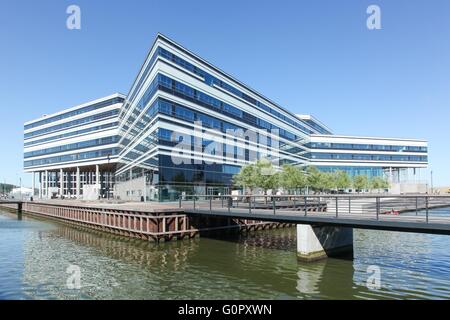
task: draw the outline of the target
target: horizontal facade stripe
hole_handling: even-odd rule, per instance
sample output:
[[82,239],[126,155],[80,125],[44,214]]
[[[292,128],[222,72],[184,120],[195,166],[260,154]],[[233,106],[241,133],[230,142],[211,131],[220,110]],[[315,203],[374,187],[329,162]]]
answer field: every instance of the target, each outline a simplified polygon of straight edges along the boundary
[[[206,82],[208,77],[211,78],[217,79],[203,71],[200,72],[201,68],[193,65],[190,69],[195,68],[199,74],[197,74],[186,68],[185,63],[178,62],[180,59],[176,56],[175,60],[163,55],[157,52],[162,50],[166,52],[168,51],[158,46],[155,50],[152,57],[146,67],[145,73],[140,76],[139,83],[140,88],[144,88],[144,80],[150,78],[150,70],[158,64],[157,58],[170,65],[175,69],[187,74],[191,77],[196,79],[202,83]],[[217,83],[211,83],[208,85],[244,103],[250,103],[251,107],[257,111],[264,113],[268,112],[269,116],[276,117],[278,113],[273,111],[270,107],[261,108],[261,105],[251,101],[257,101],[254,98],[246,100],[242,98],[242,96],[234,92],[241,92],[238,90],[227,90],[222,86],[218,85]],[[287,115],[278,115],[278,117],[282,117],[284,122],[288,121],[288,124],[301,130],[305,133],[314,133],[315,129],[314,126],[309,126],[308,123],[291,114]],[[133,95],[130,99],[130,107],[132,103],[137,95]],[[243,97],[249,97],[245,93]],[[179,66],[185,67],[180,70]],[[300,126],[299,121],[304,124]],[[219,83],[224,83],[221,79]],[[126,114],[123,118],[127,118]]]
[[196,66],[200,66],[206,72],[217,78],[225,83],[231,82],[237,89],[243,91],[248,96],[256,100],[264,100],[264,104],[266,104],[273,108],[278,112],[283,113],[285,116],[292,117],[293,121],[298,120],[298,117],[286,109],[280,106],[274,102],[238,80],[216,67],[189,51],[173,41],[165,37],[161,37],[161,42],[155,44],[175,54]]
[[115,123],[118,128],[118,121],[117,117],[110,117],[112,118],[101,119],[97,121],[85,124],[78,127],[69,128],[61,131],[56,132],[52,132],[36,137],[24,139],[24,144],[30,143],[41,142],[42,139],[45,143],[46,139],[56,138],[55,139],[63,138],[65,134],[71,134],[76,135],[80,131],[98,126],[106,125],[108,124]]
[[67,129],[72,128],[78,128],[85,124],[90,123],[98,122],[99,120],[112,119],[116,118],[118,114],[118,109],[109,111],[93,115],[68,122],[59,124],[58,126],[50,127],[45,129],[41,129],[36,131],[25,134],[25,140],[31,137],[41,136],[45,134],[57,132],[60,133]]
[[[202,127],[193,123],[193,121],[188,122],[185,119],[174,117],[169,118],[166,114],[158,114],[156,117],[177,123],[192,129],[196,128],[198,131],[202,129],[206,132],[212,133],[216,135],[219,134],[231,139],[234,138],[239,140],[246,141],[243,139],[239,139],[238,137],[230,135],[223,131],[219,132],[217,128]],[[290,144],[293,146],[300,146],[298,142],[296,143],[275,135],[269,131],[257,128],[253,128],[247,124],[245,124],[245,127],[240,122],[239,125],[242,125],[239,129],[245,130],[250,129],[256,134],[258,134],[262,137],[268,138],[275,139],[279,140],[281,144]],[[129,144],[127,149],[132,149],[144,139],[147,135],[141,133],[141,134],[133,139]],[[222,116],[220,120],[231,119],[226,117]],[[162,102],[167,104],[170,102],[165,100]],[[143,132],[147,132],[148,129],[143,128]],[[216,114],[211,113],[212,116]],[[195,111],[191,108],[192,112]],[[201,109],[200,107],[196,109]],[[205,124],[205,122],[202,123]]]
[[24,169],[24,172],[42,172],[47,170],[50,171],[54,171],[62,169],[75,169],[78,167],[91,167],[97,165],[115,164],[118,163],[118,158],[115,156],[111,156],[109,162],[107,157],[78,161],[62,163],[59,163],[55,165],[36,166],[27,168]]
[[109,155],[114,156],[118,154],[118,150],[112,146],[107,149],[100,148],[102,149],[95,149],[91,151],[87,151],[79,153],[73,153],[46,158],[42,158],[34,160],[28,160],[24,161],[24,168],[29,167],[49,165],[53,165],[61,163],[79,161],[84,161],[85,159],[102,158],[106,157]]
[[51,117],[61,115],[70,111],[76,110],[80,108],[100,102],[117,97],[120,97],[124,99],[126,98],[126,96],[122,94],[118,93],[115,93],[108,96],[100,98],[69,108],[65,109],[61,111],[50,114],[28,121],[24,123],[24,126],[26,126]]
[[427,146],[427,141],[418,139],[391,138],[377,137],[354,136],[332,135],[320,135],[314,134],[310,136],[312,142],[338,143],[359,144],[375,144],[384,145],[382,144],[390,145],[388,144],[397,145],[423,146]]
[[54,124],[60,121],[64,121],[69,118],[70,118],[91,112],[98,111],[98,109],[104,108],[109,106],[123,103],[124,99],[120,97],[116,97],[111,99],[103,101],[82,107],[75,110],[65,112],[59,115],[46,117],[45,119],[23,126],[26,133],[28,130],[33,129],[38,127],[42,127],[47,124]]
[[24,135],[27,136],[33,135],[36,132],[40,132],[44,131],[51,132],[52,127],[57,127],[70,122],[75,121],[89,117],[95,116],[101,114],[103,114],[109,111],[120,111],[122,104],[116,104],[103,107],[103,108],[79,114],[66,118],[57,121],[51,122],[41,126],[32,129],[24,130]]
[[89,128],[66,133],[36,141],[24,144],[24,151],[26,152],[38,149],[45,148],[50,145],[55,144],[62,144],[67,143],[73,140],[79,141],[83,141],[89,139],[93,136],[113,135],[117,135],[119,133],[118,122],[111,122],[104,125],[96,126],[98,125],[92,126]]
[[28,159],[34,158],[38,156],[42,156],[55,155],[71,151],[78,150],[86,149],[96,147],[107,145],[115,144],[116,146],[118,140],[118,136],[106,136],[108,137],[96,138],[96,139],[77,142],[62,145],[46,148],[41,149],[24,153],[24,158],[28,160]]
[[86,148],[85,149],[81,148],[73,150],[47,155],[36,156],[27,158],[24,158],[24,160],[29,161],[46,159],[53,158],[57,156],[68,156],[75,155],[81,151],[85,152],[96,151],[101,150],[107,148],[116,148],[117,150],[118,146],[117,143],[109,143],[109,144],[94,146]]
[[385,151],[363,150],[350,150],[328,149],[314,149],[316,148],[311,149],[307,148],[312,152],[317,153],[322,153],[343,154],[359,154],[380,155],[389,155],[387,156],[396,155],[404,155],[409,156],[407,155],[423,156],[427,154],[427,152],[426,151],[420,152],[398,151]]
[[[42,150],[55,147],[63,146],[76,143],[79,143],[92,140],[118,136],[118,131],[117,127],[112,129],[108,129],[99,131],[90,132],[84,135],[81,135],[64,139],[60,139],[54,140],[38,145],[24,148],[24,154],[31,152]],[[119,138],[114,138],[117,139]]]

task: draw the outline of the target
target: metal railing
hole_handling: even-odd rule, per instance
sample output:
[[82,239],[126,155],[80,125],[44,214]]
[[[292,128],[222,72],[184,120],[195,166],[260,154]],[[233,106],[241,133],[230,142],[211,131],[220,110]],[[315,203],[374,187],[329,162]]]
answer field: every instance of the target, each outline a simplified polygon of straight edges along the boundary
[[245,212],[249,214],[284,214],[310,216],[328,216],[336,218],[369,218],[377,220],[384,219],[392,219],[396,216],[422,221],[429,223],[431,218],[441,221],[446,218],[450,221],[450,195],[400,195],[372,194],[368,195],[348,194],[326,195],[181,195],[178,200],[180,208],[197,212],[222,213],[240,213]]

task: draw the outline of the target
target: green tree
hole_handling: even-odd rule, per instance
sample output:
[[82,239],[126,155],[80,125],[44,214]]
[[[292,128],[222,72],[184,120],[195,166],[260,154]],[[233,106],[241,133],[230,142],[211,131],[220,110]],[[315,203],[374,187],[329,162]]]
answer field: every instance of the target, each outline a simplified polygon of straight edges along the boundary
[[337,189],[346,189],[351,187],[351,180],[349,176],[346,172],[341,170],[337,170],[334,174],[335,174],[335,185]]
[[377,190],[382,189],[386,189],[390,187],[390,185],[386,178],[379,177],[373,177],[370,181],[370,188],[373,189]]
[[360,190],[367,189],[369,186],[369,181],[367,176],[365,175],[357,175],[353,177],[353,186],[356,190]]
[[335,189],[335,177],[333,173],[327,172],[320,172],[319,177],[319,184],[318,188],[323,192],[329,190]]
[[381,188],[384,189],[389,189],[390,187],[390,183],[387,178],[381,178]]
[[379,190],[381,188],[382,182],[380,177],[372,177],[369,182],[370,189],[373,190]]
[[254,166],[255,168],[255,172],[256,186],[263,189],[265,195],[269,189],[274,189],[278,188],[279,184],[279,173],[275,169],[270,161],[266,159],[261,159],[256,162]]
[[307,181],[305,173],[297,167],[290,165],[284,165],[281,172],[279,174],[279,185],[285,189],[289,191],[301,189],[306,187]]
[[266,159],[261,159],[255,163],[247,165],[241,168],[240,172],[233,177],[233,181],[236,186],[238,186],[250,189],[251,192],[253,192],[255,188],[259,188],[263,189],[265,195],[269,189],[274,189],[278,188],[280,179],[279,174],[275,169],[270,161]]
[[307,186],[311,188],[312,190],[316,191],[321,190],[322,184],[322,180],[321,182],[322,177],[321,173],[317,168],[313,166],[310,166],[306,168],[307,180]]
[[248,188],[252,192],[253,189],[257,187],[257,173],[256,166],[253,164],[249,164],[242,167],[239,173],[233,176],[233,183],[237,186],[244,188]]

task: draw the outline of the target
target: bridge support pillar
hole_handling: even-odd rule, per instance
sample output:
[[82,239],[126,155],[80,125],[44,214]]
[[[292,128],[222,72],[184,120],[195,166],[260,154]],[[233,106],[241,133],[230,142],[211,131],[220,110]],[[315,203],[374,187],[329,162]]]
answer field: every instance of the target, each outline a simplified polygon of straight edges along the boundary
[[326,226],[317,226],[303,225],[297,224],[297,256],[299,261],[309,262],[318,260],[329,257],[342,256],[346,256],[348,257],[353,255],[353,228]]

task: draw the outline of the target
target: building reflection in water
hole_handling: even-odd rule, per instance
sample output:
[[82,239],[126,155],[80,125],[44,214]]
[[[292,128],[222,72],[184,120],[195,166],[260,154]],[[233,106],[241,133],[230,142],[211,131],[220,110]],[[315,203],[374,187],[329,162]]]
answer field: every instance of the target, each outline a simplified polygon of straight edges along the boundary
[[[159,244],[121,237],[43,220],[39,223],[33,222],[24,230],[22,291],[25,298],[80,299],[293,299],[358,299],[412,297],[449,297],[450,281],[444,271],[450,269],[450,254],[446,252],[449,244],[445,237],[390,232],[355,230],[354,242],[355,260],[329,259],[313,263],[299,263],[296,257],[296,228],[261,231],[247,234],[193,239]],[[380,266],[382,287],[379,291],[366,289],[367,269],[370,265]],[[67,290],[66,282],[69,275],[66,270],[72,264],[81,268],[81,290]],[[25,217],[24,226],[32,221]]]

